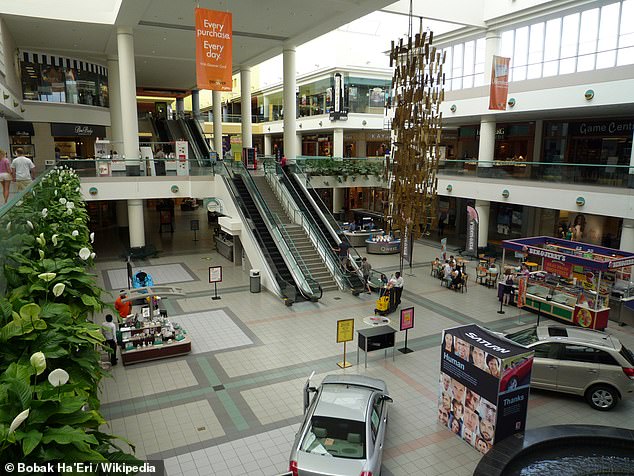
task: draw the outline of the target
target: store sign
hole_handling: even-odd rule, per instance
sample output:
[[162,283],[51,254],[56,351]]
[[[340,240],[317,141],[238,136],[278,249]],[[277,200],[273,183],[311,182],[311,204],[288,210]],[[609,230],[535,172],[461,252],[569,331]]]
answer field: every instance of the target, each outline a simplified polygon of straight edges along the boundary
[[634,121],[621,120],[621,121],[590,122],[572,123],[569,124],[569,135],[574,136],[599,136],[614,135],[631,136],[634,131]]
[[34,136],[34,130],[33,123],[29,122],[13,121],[8,121],[8,131],[10,136]]
[[106,137],[106,130],[105,126],[95,125],[69,124],[61,123],[51,123],[51,135],[55,137]]
[[543,270],[547,272],[555,274],[563,277],[567,279],[571,276],[572,272],[572,264],[554,260],[550,258],[544,258],[543,263]]
[[339,73],[335,73],[334,78],[334,110],[330,112],[329,117],[330,121],[343,120],[348,120],[348,113],[344,106],[344,93],[343,95],[344,87],[343,76]]
[[493,444],[525,428],[529,390],[533,359],[533,352],[524,347],[473,324],[444,330],[441,348],[441,364],[438,415],[440,422],[455,434],[482,453],[487,453]]
[[466,247],[465,252],[474,256],[477,256],[479,225],[479,218],[476,209],[470,206],[467,206],[467,226]]
[[506,105],[508,97],[509,65],[510,63],[510,58],[508,58],[497,56],[493,56],[491,76],[489,110],[506,110]]
[[196,7],[195,12],[196,42],[196,64],[197,86],[200,89],[227,91],[232,91],[232,16],[230,12],[210,10]]

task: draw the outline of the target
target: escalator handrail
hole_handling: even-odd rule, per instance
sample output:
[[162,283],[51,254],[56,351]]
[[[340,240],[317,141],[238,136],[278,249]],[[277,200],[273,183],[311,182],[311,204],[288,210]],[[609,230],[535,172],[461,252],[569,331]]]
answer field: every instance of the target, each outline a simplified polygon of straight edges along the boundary
[[293,221],[298,222],[306,232],[316,248],[318,253],[322,258],[341,290],[346,286],[352,287],[340,260],[335,254],[330,244],[323,237],[321,232],[294,202],[294,199],[286,187],[282,186],[279,180],[275,180],[277,174],[272,172],[269,168],[265,168],[265,172],[267,179],[279,198],[283,197],[282,204],[287,206],[287,210],[293,215]]
[[210,144],[205,140],[204,133],[201,127],[199,120],[194,118],[190,118],[185,121],[191,126],[195,129],[191,133],[195,135],[195,139],[199,145],[203,145],[204,149],[203,151],[208,158],[210,153],[213,150]]
[[205,157],[203,157],[202,153],[199,149],[198,145],[194,139],[193,135],[184,119],[179,117],[176,121],[179,127],[186,138],[189,146],[193,153],[194,157],[197,161],[199,166],[203,166],[205,162]]
[[[230,190],[236,206],[237,210],[243,223],[249,223],[243,209],[246,210],[245,204],[232,181],[229,173],[221,175],[226,187]],[[284,296],[279,280],[287,284],[288,284],[279,274],[276,267],[273,262],[265,247],[257,246],[256,248],[258,252],[263,260],[273,272],[276,282],[272,284],[278,288],[272,291],[276,291],[279,296]],[[258,231],[255,227],[247,227],[247,233],[251,234],[254,241],[264,243],[264,242]],[[254,239],[256,233],[258,236],[259,240]]]
[[[295,280],[298,291],[307,299],[311,300],[320,299],[322,292],[321,287],[317,281],[313,279],[305,264],[297,254],[297,250],[293,245],[289,246],[289,244],[280,230],[283,228],[279,219],[271,212],[262,196],[259,192],[255,183],[242,162],[232,162],[231,171],[229,166],[223,161],[224,166],[230,176],[240,175],[244,180],[245,185],[256,205],[268,225],[269,231],[277,246],[287,266],[289,271]],[[301,261],[306,272],[302,270],[298,259]],[[292,252],[291,247],[295,248],[295,253]],[[232,170],[237,168],[239,172]]]

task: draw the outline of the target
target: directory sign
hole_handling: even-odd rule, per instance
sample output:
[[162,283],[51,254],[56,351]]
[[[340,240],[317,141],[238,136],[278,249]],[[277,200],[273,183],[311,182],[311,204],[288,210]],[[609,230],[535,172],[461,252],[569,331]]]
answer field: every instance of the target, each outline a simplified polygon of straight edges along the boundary
[[486,454],[493,444],[525,428],[529,388],[533,358],[533,351],[473,324],[444,330],[441,349],[441,366],[439,392],[438,417],[440,422],[458,436],[481,452]]

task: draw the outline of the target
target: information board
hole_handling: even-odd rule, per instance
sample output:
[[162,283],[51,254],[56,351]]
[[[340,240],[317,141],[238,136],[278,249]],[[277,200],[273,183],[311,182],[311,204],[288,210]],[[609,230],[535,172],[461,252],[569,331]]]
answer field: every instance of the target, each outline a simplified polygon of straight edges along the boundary
[[337,320],[337,343],[352,341],[354,337],[354,319],[346,319],[342,320]]
[[215,283],[222,282],[222,266],[218,266],[214,267],[209,267],[209,283]]
[[404,331],[410,329],[414,327],[414,306],[409,308],[403,309],[402,308],[400,318],[400,331]]

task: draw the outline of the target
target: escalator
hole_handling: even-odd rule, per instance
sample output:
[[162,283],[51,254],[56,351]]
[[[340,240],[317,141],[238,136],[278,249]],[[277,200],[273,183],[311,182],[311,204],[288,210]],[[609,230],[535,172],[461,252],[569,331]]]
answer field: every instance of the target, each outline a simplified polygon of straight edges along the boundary
[[[298,177],[294,174],[287,174],[280,169],[282,182],[289,192],[298,207],[302,212],[320,232],[324,240],[329,244],[331,249],[337,249],[341,240],[348,240],[341,232],[339,240],[335,232],[338,231],[338,225],[336,229],[330,224],[325,222],[322,217],[328,214],[327,207],[321,201],[318,196],[313,200],[308,199],[306,195],[306,190],[300,183]],[[354,294],[361,292],[365,289],[364,283],[362,278],[358,272],[341,269],[346,275],[348,283]],[[356,258],[354,248],[350,247],[350,257],[353,262]],[[358,264],[353,266],[357,268]],[[317,212],[318,208],[321,213]]]
[[208,152],[204,152],[199,148],[199,144],[196,140],[195,136],[190,129],[185,119],[180,118],[175,121],[177,124],[181,132],[183,137],[187,140],[188,144],[189,152],[190,156],[190,160],[195,159],[198,165],[202,166],[206,164],[209,165],[209,156]]
[[210,157],[211,148],[209,143],[205,140],[203,132],[199,121],[193,118],[184,118],[183,121],[184,126],[187,127],[193,140],[203,157]]
[[152,119],[153,126],[157,133],[157,141],[162,143],[162,147],[165,154],[167,155],[170,153],[175,152],[171,144],[173,140],[170,135],[167,126],[165,119]]

